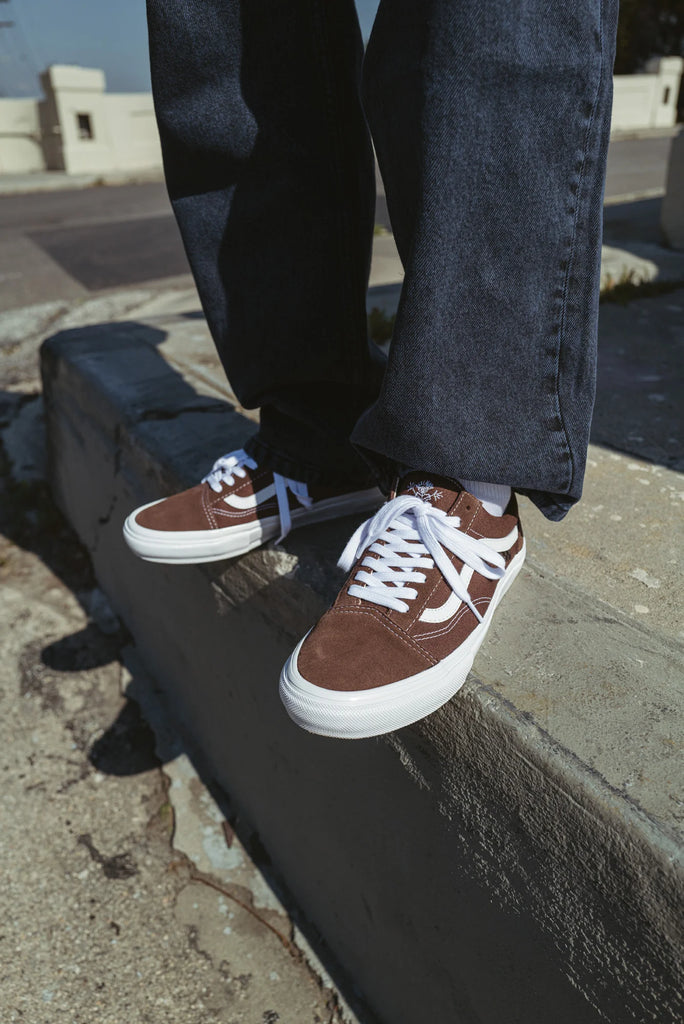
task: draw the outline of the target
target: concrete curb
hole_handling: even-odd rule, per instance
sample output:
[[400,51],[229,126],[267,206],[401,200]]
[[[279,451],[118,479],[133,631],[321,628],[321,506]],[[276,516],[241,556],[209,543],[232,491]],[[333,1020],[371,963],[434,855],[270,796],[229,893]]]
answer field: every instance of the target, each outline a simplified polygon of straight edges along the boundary
[[[182,728],[201,744],[208,772],[250,819],[293,896],[380,1017],[393,1024],[543,1021],[555,1024],[643,1021],[674,1024],[683,1014],[680,918],[682,875],[676,834],[660,813],[649,810],[647,788],[627,792],[609,781],[597,749],[595,760],[573,749],[562,721],[578,673],[632,700],[630,668],[618,660],[621,650],[648,649],[662,693],[682,669],[678,651],[594,598],[530,568],[503,609],[487,649],[464,693],[427,721],[382,740],[337,743],[304,734],[289,723],[276,698],[276,676],[294,641],[310,626],[337,588],[334,560],[353,523],[330,524],[292,535],[284,549],[263,549],[228,565],[171,568],[138,562],[123,548],[122,519],[136,504],[195,481],[206,453],[238,447],[254,427],[216,397],[200,394],[155,349],[163,332],[141,323],[65,332],[44,343],[42,361],[53,478],[57,499],[92,554],[98,576],[155,677],[162,682]],[[555,686],[556,713],[542,724],[535,698],[540,688]],[[543,653],[541,684],[535,657],[519,655],[521,639]],[[512,663],[523,666],[508,692],[502,680]],[[633,674],[635,694],[644,681]]]

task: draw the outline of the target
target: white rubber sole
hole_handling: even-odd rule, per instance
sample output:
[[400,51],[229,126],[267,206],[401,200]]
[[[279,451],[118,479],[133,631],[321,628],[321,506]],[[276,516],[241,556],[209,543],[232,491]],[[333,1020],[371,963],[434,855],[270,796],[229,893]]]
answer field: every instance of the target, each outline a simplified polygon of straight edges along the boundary
[[[281,529],[278,515],[263,520],[211,530],[189,531],[156,531],[139,525],[135,518],[140,512],[157,504],[156,500],[138,508],[128,516],[123,527],[124,539],[131,550],[142,559],[153,562],[172,564],[193,564],[238,557],[277,537]],[[300,508],[291,510],[292,529],[344,516],[376,509],[384,502],[384,496],[376,487],[317,502],[312,509]]]
[[415,675],[381,687],[353,692],[324,689],[309,682],[298,672],[297,657],[306,637],[300,641],[282,670],[280,680],[280,696],[287,712],[294,722],[307,731],[328,737],[354,739],[376,736],[410,725],[435,711],[455,695],[464,684],[499,603],[522,567],[526,551],[524,543],[521,551],[515,556],[498,586],[482,621],[459,648],[441,662]]

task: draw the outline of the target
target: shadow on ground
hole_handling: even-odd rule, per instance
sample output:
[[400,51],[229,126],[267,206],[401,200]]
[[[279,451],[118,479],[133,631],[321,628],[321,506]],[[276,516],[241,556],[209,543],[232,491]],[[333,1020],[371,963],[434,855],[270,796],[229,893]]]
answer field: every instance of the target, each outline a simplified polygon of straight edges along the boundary
[[[48,644],[39,652],[28,652],[22,678],[22,692],[31,689],[45,706],[60,704],[60,681],[72,673],[85,672],[108,665],[120,659],[122,649],[131,642],[128,632],[113,614],[95,580],[89,554],[55,504],[48,481],[39,477],[36,463],[41,463],[44,446],[41,395],[0,391],[0,532],[14,544],[38,556],[51,572],[63,582],[77,599],[91,620],[85,628]],[[90,762],[97,769],[120,775],[136,774],[160,765],[154,751],[154,737],[135,702],[129,701],[110,731],[112,738],[100,737],[89,751]],[[24,479],[15,479],[13,463],[5,447],[6,430],[11,423],[13,428],[11,450],[13,456],[31,470]],[[26,435],[21,437],[22,418]]]
[[[15,479],[15,459],[9,455],[5,443],[8,427],[12,433],[11,456],[24,456],[24,463],[40,465],[46,444],[41,395],[0,391],[0,532],[14,544],[37,556],[71,591],[91,619],[85,628],[28,652],[22,686],[31,690],[45,708],[62,706],[61,681],[68,674],[84,672],[119,661],[123,666],[131,649],[131,635],[116,618],[97,585],[88,551],[55,504],[49,483],[35,472],[26,479]],[[183,753],[189,757],[228,823],[261,873],[341,991],[367,1024],[381,1024],[366,1007],[359,1006],[359,995],[309,923],[302,916],[257,833],[237,811],[228,794],[219,787],[203,761],[201,752],[191,747],[180,733],[175,733],[172,745],[167,741],[160,761],[156,738],[137,701],[129,696],[113,722],[97,736],[73,734],[76,745],[94,771],[117,776],[130,776],[150,770]],[[140,377],[137,409],[140,422],[165,420],[167,409],[197,410],[203,418],[208,411],[235,416],[229,404],[199,395],[177,373],[169,368],[169,402],[164,409],[145,403],[144,372]],[[164,332],[136,322],[98,325],[66,332],[75,344],[97,332],[101,335],[103,350],[120,345],[123,336],[136,335],[141,358],[166,364],[156,347],[164,340]],[[28,436],[21,438],[21,410],[30,406],[33,414],[24,421]],[[135,679],[128,690],[148,685]],[[173,414],[169,415],[169,429],[173,429]],[[29,449],[40,447],[34,458]],[[87,764],[81,767],[82,774],[88,770]],[[202,315],[192,313],[188,320]]]

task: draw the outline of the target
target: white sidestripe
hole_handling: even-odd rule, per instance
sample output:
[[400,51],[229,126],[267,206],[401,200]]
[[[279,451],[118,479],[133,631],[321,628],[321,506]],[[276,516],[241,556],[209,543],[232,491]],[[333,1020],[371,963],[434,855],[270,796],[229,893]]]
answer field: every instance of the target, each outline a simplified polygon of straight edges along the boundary
[[499,552],[503,552],[509,550],[513,545],[517,539],[518,535],[518,528],[516,525],[511,532],[507,536],[500,538],[482,538],[483,543],[489,547],[492,550]]
[[[426,609],[419,618],[419,622],[438,623],[447,621],[457,612],[462,602],[453,591],[442,606]],[[492,550],[499,552],[507,551],[516,542],[518,535],[517,525],[506,537],[493,539],[489,538],[482,538],[483,542]],[[467,589],[475,570],[466,565],[460,574],[461,579]]]
[[223,499],[226,504],[240,510],[245,510],[255,508],[262,503],[275,495],[276,491],[275,485],[271,484],[254,494],[243,497],[234,494],[228,496]]
[[[461,599],[453,592],[452,592],[445,603],[440,607],[426,609],[420,617],[419,622],[437,623],[446,621],[454,615],[462,603]],[[467,588],[475,571],[472,567],[466,566],[459,575],[465,587]]]

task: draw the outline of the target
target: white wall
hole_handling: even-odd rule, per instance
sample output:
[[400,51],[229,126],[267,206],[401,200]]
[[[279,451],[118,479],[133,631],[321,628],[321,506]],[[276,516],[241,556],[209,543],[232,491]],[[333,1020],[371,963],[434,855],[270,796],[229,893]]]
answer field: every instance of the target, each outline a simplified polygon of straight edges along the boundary
[[113,165],[116,170],[143,170],[161,167],[162,158],[151,93],[131,93],[129,94],[104,94],[105,110],[111,146]]
[[682,75],[684,68],[684,60],[679,57],[669,57],[665,58],[655,58],[647,65],[647,70],[652,71],[658,75],[658,85],[654,91],[653,104],[651,111],[651,122],[654,127],[667,126],[673,126],[676,122],[676,109]]
[[[63,168],[71,174],[99,172],[105,173],[116,169],[112,161],[112,145],[104,96],[105,76],[101,70],[70,66],[54,65],[41,77],[46,95],[53,94],[61,135]],[[78,115],[85,115],[89,118],[92,129],[92,138],[84,139],[79,136]]]
[[18,173],[45,170],[45,163],[41,141],[41,132],[38,111],[38,105],[35,99],[22,99],[0,98],[0,173]]
[[611,131],[624,131],[651,126],[651,112],[654,102],[656,78],[652,75],[642,74],[614,76],[614,86]]
[[611,132],[673,126],[676,122],[676,106],[684,61],[680,57],[654,58],[647,66],[647,73],[641,74],[614,76],[614,93]]
[[[72,174],[126,172],[161,169],[162,158],[151,95],[146,93],[112,94],[105,93],[105,76],[101,70],[53,64],[40,78],[46,100],[39,103],[34,100],[9,100],[0,102],[27,105],[23,116],[31,108],[32,123],[39,139],[42,130],[42,153],[39,141],[36,147],[40,156],[40,163],[21,159],[21,153],[14,147],[11,167],[3,162],[2,131],[6,120],[0,106],[0,172],[37,170],[41,169],[62,170]],[[87,116],[93,137],[85,137],[79,125],[79,115]]]

